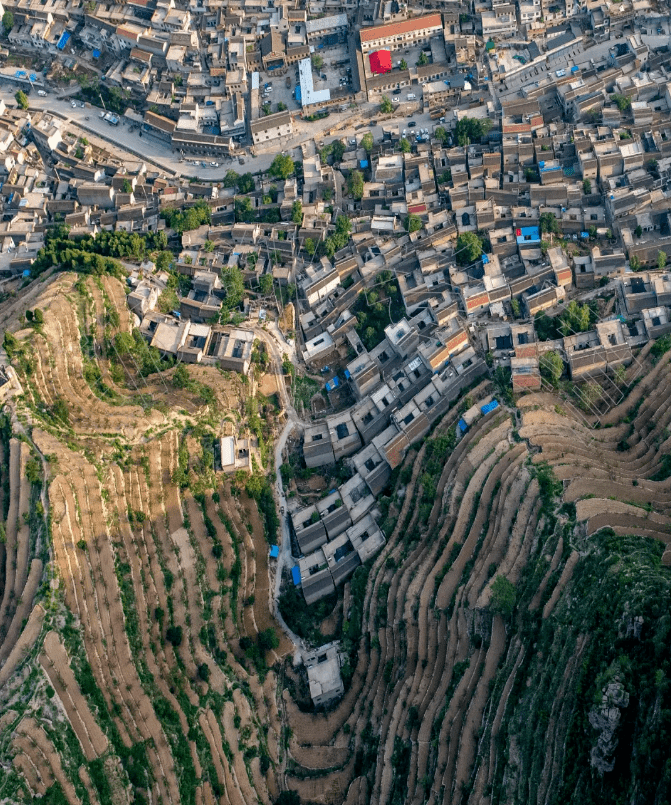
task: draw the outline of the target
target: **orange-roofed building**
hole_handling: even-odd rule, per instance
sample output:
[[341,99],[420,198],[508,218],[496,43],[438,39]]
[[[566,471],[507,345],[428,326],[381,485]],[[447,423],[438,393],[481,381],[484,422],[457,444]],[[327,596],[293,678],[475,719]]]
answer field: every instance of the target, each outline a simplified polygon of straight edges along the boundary
[[385,25],[365,28],[360,31],[360,38],[363,54],[382,48],[393,50],[405,49],[410,46],[425,42],[435,36],[443,34],[442,18],[439,12]]

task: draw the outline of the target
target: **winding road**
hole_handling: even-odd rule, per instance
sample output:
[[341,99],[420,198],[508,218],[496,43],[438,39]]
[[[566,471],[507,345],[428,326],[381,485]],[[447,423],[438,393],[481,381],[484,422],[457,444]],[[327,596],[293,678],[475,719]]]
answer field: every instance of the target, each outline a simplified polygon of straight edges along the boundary
[[269,603],[272,611],[280,624],[297,649],[305,652],[306,648],[304,641],[291,630],[283,619],[279,610],[279,601],[282,577],[285,568],[289,569],[292,565],[291,540],[287,515],[288,507],[279,470],[282,463],[282,454],[288,438],[294,429],[302,430],[305,424],[297,415],[286,387],[282,365],[284,354],[288,354],[295,365],[295,355],[292,348],[285,340],[276,324],[270,322],[271,333],[261,327],[254,327],[255,335],[266,344],[271,358],[271,366],[276,378],[276,383],[286,416],[286,421],[283,429],[278,438],[275,446],[276,492],[277,503],[280,513],[281,532],[282,536],[275,572],[275,585],[270,587],[272,599]]

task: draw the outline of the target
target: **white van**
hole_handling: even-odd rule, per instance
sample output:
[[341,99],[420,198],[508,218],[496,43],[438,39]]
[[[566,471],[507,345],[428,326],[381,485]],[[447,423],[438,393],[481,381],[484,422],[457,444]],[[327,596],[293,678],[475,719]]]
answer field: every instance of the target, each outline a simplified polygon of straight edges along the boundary
[[414,100],[416,99],[416,95],[412,93],[407,95],[407,100]]
[[47,96],[47,92],[43,90],[38,90],[37,94],[41,97],[45,97]]

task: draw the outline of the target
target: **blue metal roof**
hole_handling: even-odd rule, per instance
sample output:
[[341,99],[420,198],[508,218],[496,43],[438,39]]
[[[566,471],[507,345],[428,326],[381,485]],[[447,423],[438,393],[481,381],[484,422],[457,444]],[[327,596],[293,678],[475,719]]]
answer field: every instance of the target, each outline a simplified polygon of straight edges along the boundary
[[295,586],[299,586],[301,583],[300,569],[297,565],[292,568],[292,578]]
[[32,82],[37,80],[37,76],[35,73],[31,73],[29,76],[30,81]]
[[516,239],[518,244],[526,244],[539,243],[541,239],[540,236],[540,231],[538,226],[532,226],[530,227],[521,227],[516,229]]
[[488,404],[481,407],[481,411],[483,415],[485,415],[499,407],[497,400],[493,400]]
[[71,34],[68,32],[64,32],[61,36],[57,45],[58,50],[63,50],[70,38]]
[[488,257],[486,253],[485,255],[484,252],[481,257],[482,262],[483,264],[487,264],[490,262]]
[[94,49],[92,52],[92,57],[96,59],[100,57],[101,53],[102,52],[98,49]]
[[463,433],[467,432],[468,426],[464,419],[463,418],[459,420],[458,425],[458,426],[462,433]]
[[276,545],[272,545],[270,548],[270,557],[273,558],[278,558],[279,554],[279,547]]
[[360,160],[360,168],[367,168],[369,164],[367,159],[364,159]]

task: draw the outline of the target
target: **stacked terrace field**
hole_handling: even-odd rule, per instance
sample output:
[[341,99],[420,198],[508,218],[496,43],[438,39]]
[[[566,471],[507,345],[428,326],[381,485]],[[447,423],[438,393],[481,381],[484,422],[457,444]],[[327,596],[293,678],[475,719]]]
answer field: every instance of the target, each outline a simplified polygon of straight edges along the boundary
[[[32,423],[29,439],[11,438],[11,424],[5,423],[3,501],[7,509],[2,584],[0,698],[15,714],[3,752],[14,760],[10,784],[21,797],[62,794],[69,803],[124,801],[125,792],[167,803],[269,803],[278,791],[282,728],[275,700],[276,680],[271,666],[291,648],[287,638],[254,665],[238,646],[240,639],[278,628],[270,609],[266,538],[255,502],[226,483],[190,485],[202,465],[203,434],[189,414],[210,421],[209,409],[193,390],[175,388],[168,373],[143,384],[137,371],[121,377],[112,353],[115,333],[127,332],[131,324],[122,283],[108,277],[80,279],[64,274],[48,282],[34,302],[44,312],[41,326],[18,331],[14,358],[26,391],[21,416]],[[206,367],[197,374],[199,386],[218,378],[214,405],[227,406],[233,418],[243,406],[240,382]],[[37,605],[32,605],[48,558],[58,583]],[[51,546],[33,513],[42,497],[50,520]],[[21,685],[25,677],[38,682],[29,718]],[[131,404],[155,391],[160,404]]]
[[[668,365],[664,361],[651,372],[611,416],[619,425],[594,430],[562,408],[559,399],[543,393],[520,398],[518,414],[500,407],[478,419],[457,441],[455,425],[468,401],[448,413],[424,444],[411,451],[397,477],[388,516],[394,525],[382,552],[345,586],[345,616],[356,641],[349,654],[356,661],[349,688],[339,706],[325,717],[299,711],[285,692],[285,707],[296,738],[288,748],[295,765],[287,781],[308,802],[485,803],[572,798],[564,781],[571,778],[584,798],[591,784],[589,747],[575,759],[575,731],[590,705],[581,698],[580,686],[598,683],[597,676],[612,662],[617,628],[604,612],[619,612],[638,577],[630,571],[613,579],[614,589],[605,605],[594,581],[613,562],[628,568],[640,555],[643,591],[635,592],[641,608],[658,606],[649,587],[669,588],[660,560],[670,538],[668,459],[669,440]],[[492,388],[483,383],[469,394],[472,400],[489,399]],[[648,701],[633,716],[640,724],[649,716]],[[569,617],[578,596],[590,603]],[[608,635],[601,645],[592,633]]]

